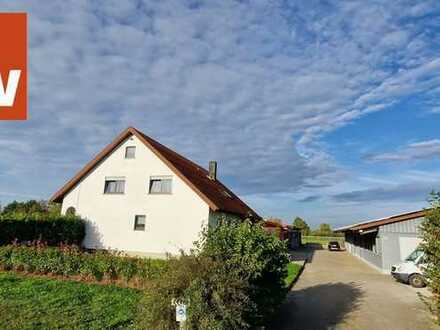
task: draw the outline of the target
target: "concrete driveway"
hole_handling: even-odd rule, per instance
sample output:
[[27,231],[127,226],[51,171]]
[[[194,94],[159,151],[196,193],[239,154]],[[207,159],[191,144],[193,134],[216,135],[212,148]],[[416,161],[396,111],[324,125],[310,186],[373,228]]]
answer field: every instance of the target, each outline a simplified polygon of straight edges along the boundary
[[[270,329],[311,329],[315,330],[328,329],[359,329],[377,330],[406,329],[410,330],[421,329],[440,329],[434,326],[424,304],[419,300],[418,293],[428,294],[427,289],[415,289],[407,285],[395,281],[389,276],[381,273],[346,252],[330,252],[322,249],[310,251],[310,259],[298,281],[293,288],[279,316]],[[299,258],[304,251],[298,253]]]

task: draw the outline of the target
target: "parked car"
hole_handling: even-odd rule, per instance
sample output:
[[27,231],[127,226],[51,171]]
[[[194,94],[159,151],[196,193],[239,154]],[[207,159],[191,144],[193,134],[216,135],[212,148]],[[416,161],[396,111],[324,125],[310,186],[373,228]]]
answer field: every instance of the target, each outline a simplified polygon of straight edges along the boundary
[[409,283],[412,287],[420,288],[426,286],[426,280],[423,274],[423,269],[425,265],[424,260],[424,253],[422,249],[417,248],[401,263],[391,266],[391,275],[396,279],[405,283]]
[[340,242],[334,241],[330,241],[328,244],[328,250],[331,251],[337,251],[341,250],[339,243]]

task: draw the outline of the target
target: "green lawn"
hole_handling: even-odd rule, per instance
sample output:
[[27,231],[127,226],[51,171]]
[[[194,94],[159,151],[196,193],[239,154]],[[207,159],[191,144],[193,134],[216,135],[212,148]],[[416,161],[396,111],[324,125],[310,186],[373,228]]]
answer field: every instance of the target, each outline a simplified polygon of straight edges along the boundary
[[299,264],[291,262],[292,263],[289,263],[287,267],[288,273],[286,278],[285,279],[285,283],[288,288],[293,282],[298,277],[302,267]]
[[338,241],[343,248],[344,244],[344,238],[342,237],[334,237],[314,236],[302,236],[302,244],[313,243],[321,244],[324,247],[322,248],[327,248],[328,243],[331,241]]
[[137,303],[141,294],[136,290],[108,285],[108,286],[25,276],[11,273],[0,273],[0,329],[122,329],[130,326],[135,315]]
[[[122,288],[111,285],[90,284],[66,280],[59,280],[47,278],[27,276],[10,272],[0,272],[0,329],[20,330],[47,329],[123,329],[130,328],[135,317],[141,293],[134,289]],[[285,280],[286,286],[290,286],[300,273],[301,266],[295,263],[288,263],[288,274]]]

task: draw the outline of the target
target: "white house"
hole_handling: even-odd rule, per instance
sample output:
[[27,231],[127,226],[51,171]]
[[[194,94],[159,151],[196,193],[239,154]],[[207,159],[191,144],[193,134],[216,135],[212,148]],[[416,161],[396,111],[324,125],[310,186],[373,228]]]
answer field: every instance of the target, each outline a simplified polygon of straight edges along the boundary
[[51,198],[52,202],[62,203],[62,213],[73,212],[87,220],[86,235],[83,245],[88,248],[105,249],[114,249],[142,255],[162,256],[166,253],[177,254],[180,249],[189,250],[197,238],[203,225],[216,223],[219,218],[224,217],[239,219],[260,217],[216,178],[216,162],[210,162],[210,172],[133,128],[129,127],[119,135],[57,192]]

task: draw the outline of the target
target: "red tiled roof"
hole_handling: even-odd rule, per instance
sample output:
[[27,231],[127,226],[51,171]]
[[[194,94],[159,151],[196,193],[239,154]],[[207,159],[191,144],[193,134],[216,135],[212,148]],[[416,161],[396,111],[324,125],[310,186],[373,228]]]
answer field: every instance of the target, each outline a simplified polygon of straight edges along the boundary
[[142,133],[133,127],[129,127],[117,137],[108,145],[93,159],[59,190],[49,199],[54,202],[62,202],[64,197],[81,179],[92,171],[99,163],[125,140],[132,135],[136,136],[140,140],[157,156],[198,194],[209,206],[214,211],[221,211],[236,214],[242,217],[247,217],[260,218],[259,215],[248,206],[230,190],[218,180],[213,180],[209,178],[207,170],[184,157]]
[[421,210],[397,215],[395,215],[390,217],[379,219],[369,221],[355,224],[351,226],[348,226],[335,230],[335,232],[356,231],[365,230],[393,223],[419,218],[425,216],[427,210]]

